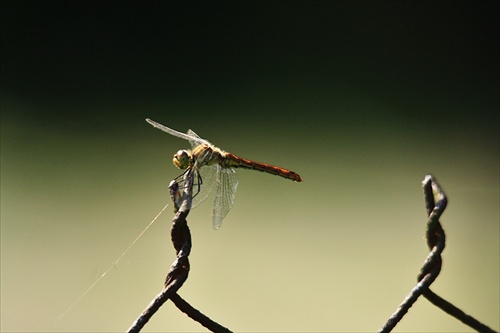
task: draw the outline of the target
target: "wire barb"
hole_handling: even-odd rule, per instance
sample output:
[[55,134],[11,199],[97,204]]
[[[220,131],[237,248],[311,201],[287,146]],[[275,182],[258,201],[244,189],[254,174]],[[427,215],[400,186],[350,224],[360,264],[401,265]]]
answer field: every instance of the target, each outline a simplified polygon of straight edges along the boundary
[[399,306],[395,313],[389,318],[378,332],[390,332],[403,317],[418,298],[422,295],[432,303],[465,324],[475,329],[479,332],[495,332],[490,328],[475,319],[434,293],[429,288],[441,271],[442,263],[441,253],[444,251],[446,237],[441,225],[439,219],[446,208],[448,200],[444,192],[432,175],[427,175],[422,183],[423,190],[426,209],[428,217],[426,233],[426,239],[430,252],[423,265],[418,276],[418,283]]

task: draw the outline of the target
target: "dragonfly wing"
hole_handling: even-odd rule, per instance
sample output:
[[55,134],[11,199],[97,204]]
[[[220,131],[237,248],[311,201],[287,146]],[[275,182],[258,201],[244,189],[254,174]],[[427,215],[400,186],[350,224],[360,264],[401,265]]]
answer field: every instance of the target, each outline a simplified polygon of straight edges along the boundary
[[221,168],[220,165],[216,165],[217,170],[216,181],[216,188],[214,205],[213,210],[213,225],[214,229],[218,229],[221,227],[222,221],[232,207],[234,202],[235,195],[237,188],[238,184],[238,180],[236,172],[233,168]]
[[208,197],[212,190],[214,186],[216,181],[217,165],[206,165],[200,168],[195,164],[194,168],[195,167],[197,171],[193,186],[193,192],[192,208],[196,207]]
[[212,146],[212,145],[209,141],[202,138],[197,135],[193,130],[189,129],[187,132],[187,135],[192,139],[189,139],[192,148],[194,148],[201,144],[206,144],[210,146]]
[[159,129],[174,136],[190,141],[191,145],[195,146],[194,145],[195,142],[197,145],[205,143],[211,144],[206,140],[205,140],[200,137],[194,132],[190,129],[187,134],[179,132],[175,130],[158,123],[148,118],[145,120],[154,127]]

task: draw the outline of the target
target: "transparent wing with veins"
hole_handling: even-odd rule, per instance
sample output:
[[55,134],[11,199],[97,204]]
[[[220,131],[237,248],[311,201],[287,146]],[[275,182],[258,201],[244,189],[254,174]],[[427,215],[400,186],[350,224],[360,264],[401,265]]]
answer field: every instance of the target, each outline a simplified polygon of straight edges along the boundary
[[189,129],[186,135],[186,133],[182,133],[167,127],[152,120],[148,118],[148,119],[145,120],[154,127],[179,138],[181,138],[189,141],[192,147],[193,148],[201,144],[207,144],[211,146],[213,146],[209,141],[202,138],[197,135],[194,131],[190,130]]
[[215,198],[213,208],[213,225],[214,229],[220,229],[223,219],[227,214],[233,206],[235,195],[237,189],[238,183],[238,179],[235,170],[232,168],[222,168],[218,164],[214,166],[217,168],[216,176],[216,185]]
[[217,174],[217,165],[204,166],[200,168],[198,168],[195,163],[195,174],[197,175],[197,179],[195,179],[193,187],[193,193],[192,208],[196,207],[208,197],[213,189],[216,182]]

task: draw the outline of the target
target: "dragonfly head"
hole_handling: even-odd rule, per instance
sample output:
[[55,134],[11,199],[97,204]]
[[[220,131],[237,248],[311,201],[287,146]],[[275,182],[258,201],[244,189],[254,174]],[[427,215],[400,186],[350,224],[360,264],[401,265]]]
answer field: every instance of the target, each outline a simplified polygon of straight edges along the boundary
[[191,152],[190,152],[186,150],[180,150],[174,155],[173,160],[173,162],[176,167],[180,169],[185,169],[189,167],[191,163]]

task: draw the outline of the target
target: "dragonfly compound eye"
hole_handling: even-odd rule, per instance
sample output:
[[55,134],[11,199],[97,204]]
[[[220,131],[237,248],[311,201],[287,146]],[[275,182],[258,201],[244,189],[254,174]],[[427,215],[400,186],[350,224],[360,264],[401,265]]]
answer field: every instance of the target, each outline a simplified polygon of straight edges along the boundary
[[180,150],[174,155],[173,160],[173,162],[176,167],[180,169],[185,169],[189,167],[190,163],[190,153],[185,150]]

